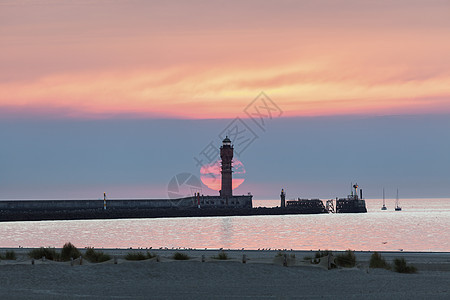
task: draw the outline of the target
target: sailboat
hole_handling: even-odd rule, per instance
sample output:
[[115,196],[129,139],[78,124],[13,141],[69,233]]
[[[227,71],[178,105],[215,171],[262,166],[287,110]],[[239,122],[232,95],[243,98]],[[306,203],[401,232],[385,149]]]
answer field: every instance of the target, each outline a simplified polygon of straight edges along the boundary
[[397,190],[396,203],[395,207],[395,211],[401,211],[402,209],[399,205],[399,199],[398,188]]
[[387,207],[385,205],[385,191],[383,187],[383,205],[381,209],[382,210],[387,210]]

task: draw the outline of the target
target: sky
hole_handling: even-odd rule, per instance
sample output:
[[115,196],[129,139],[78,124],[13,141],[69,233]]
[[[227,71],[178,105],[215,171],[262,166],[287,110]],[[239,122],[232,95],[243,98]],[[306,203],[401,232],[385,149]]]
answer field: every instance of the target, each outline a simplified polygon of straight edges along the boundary
[[[383,186],[392,194],[398,186],[405,197],[450,197],[449,125],[450,103],[450,1],[385,1],[328,0],[310,1],[232,1],[46,0],[0,0],[0,199],[49,198],[99,198],[105,190],[112,197],[167,197],[168,183],[175,175],[186,172],[208,181],[200,166],[215,162],[204,155],[203,150],[220,147],[220,140],[238,128],[245,131],[244,137],[234,135],[236,157],[243,165],[235,175],[243,182],[234,192],[244,194],[251,192],[258,199],[278,199],[280,189],[285,188],[289,197],[334,197],[347,195],[351,182],[358,181],[369,197],[380,197]],[[202,193],[218,194],[203,184]]]

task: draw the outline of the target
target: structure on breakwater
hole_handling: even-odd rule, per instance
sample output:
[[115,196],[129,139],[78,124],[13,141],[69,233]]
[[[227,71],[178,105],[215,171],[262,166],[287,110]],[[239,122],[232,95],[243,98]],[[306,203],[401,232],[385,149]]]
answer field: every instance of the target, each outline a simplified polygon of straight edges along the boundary
[[362,189],[360,189],[360,197],[358,197],[358,190],[359,186],[356,184],[352,186],[352,190],[351,195],[349,195],[345,198],[339,198],[328,200],[326,200],[326,207],[321,199],[303,199],[299,198],[296,200],[290,200],[286,202],[285,198],[286,196],[283,188],[280,195],[281,201],[280,207],[282,208],[286,207],[287,209],[296,210],[294,209],[300,210],[304,212],[315,213],[365,213],[367,212],[365,201],[362,194]]
[[332,212],[343,213],[366,212],[365,201],[357,193],[358,185],[353,186],[356,191],[346,198],[336,199],[336,206],[332,200],[328,200],[325,207],[321,199],[310,199],[286,200],[285,190],[281,190],[281,207],[267,208],[253,208],[251,194],[245,195],[232,195],[232,162],[234,149],[230,139],[226,136],[220,149],[222,182],[219,196],[205,196],[198,193],[188,197],[173,199],[107,199],[104,192],[104,200],[28,200],[14,201],[8,200],[0,201],[0,221],[27,220],[53,220],[76,219],[144,218],[155,217],[181,217],[214,216],[259,215],[304,214],[315,214]]
[[365,201],[363,198],[363,192],[361,188],[360,191],[360,197],[358,197],[358,188],[359,188],[358,184],[355,184],[351,193],[351,195],[349,195],[345,198],[342,198],[336,199],[336,208],[335,212],[338,213],[366,213],[367,211]]

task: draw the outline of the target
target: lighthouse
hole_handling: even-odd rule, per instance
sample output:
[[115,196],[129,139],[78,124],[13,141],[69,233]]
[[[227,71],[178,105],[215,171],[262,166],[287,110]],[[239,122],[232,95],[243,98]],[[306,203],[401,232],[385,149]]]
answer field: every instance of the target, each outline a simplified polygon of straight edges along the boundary
[[223,145],[220,147],[221,165],[222,170],[221,171],[222,178],[220,196],[228,198],[232,196],[232,169],[233,147],[230,140],[227,135],[223,141]]

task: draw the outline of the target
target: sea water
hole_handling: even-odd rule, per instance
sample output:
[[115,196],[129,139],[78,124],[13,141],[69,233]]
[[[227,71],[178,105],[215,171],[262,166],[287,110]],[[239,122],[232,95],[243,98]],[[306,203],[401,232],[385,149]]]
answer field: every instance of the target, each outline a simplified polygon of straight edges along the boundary
[[[381,211],[382,200],[378,199],[366,200],[368,213],[354,214],[285,215],[277,216],[244,216],[220,217],[136,219],[98,220],[42,221],[18,222],[0,222],[0,247],[60,247],[69,241],[78,247],[113,248],[157,248],[242,249],[285,249],[306,250],[325,249],[340,250],[419,251],[450,252],[450,199],[401,199],[402,211],[394,211],[394,201],[386,201],[387,211]],[[254,200],[254,206],[272,206],[279,205],[279,200]]]

